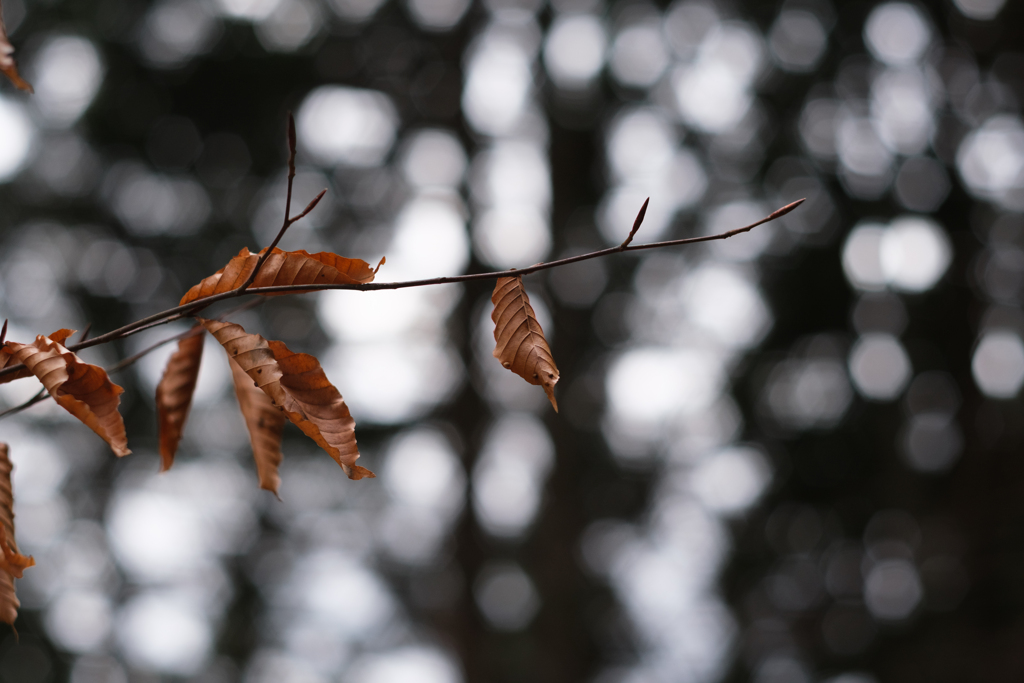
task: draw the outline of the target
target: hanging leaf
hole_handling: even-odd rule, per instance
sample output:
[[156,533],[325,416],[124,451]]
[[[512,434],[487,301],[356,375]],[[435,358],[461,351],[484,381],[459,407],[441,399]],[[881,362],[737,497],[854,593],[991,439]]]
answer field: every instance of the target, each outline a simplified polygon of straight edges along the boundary
[[281,446],[282,433],[286,418],[284,412],[275,406],[267,393],[258,388],[254,382],[234,359],[229,358],[236,396],[248,429],[261,488],[272,492],[277,495],[280,482],[278,471],[282,459]]
[[105,440],[117,456],[129,455],[124,424],[118,409],[122,387],[112,383],[104,370],[100,367],[82,362],[77,356],[55,341],[39,335],[34,343],[30,345],[7,341],[5,346],[17,362],[24,363],[28,370],[38,378],[56,402]]
[[162,377],[156,389],[156,403],[158,415],[159,437],[161,460],[161,471],[167,471],[172,465],[188,415],[197,381],[204,344],[203,328],[198,325],[193,329],[196,333],[179,340],[177,349],[169,359]]
[[[64,328],[48,335],[49,339],[59,344],[63,344],[76,331]],[[0,384],[7,383],[19,379],[32,376],[32,373],[27,369],[23,369],[9,375],[4,376],[0,376]],[[0,347],[0,370],[9,365],[17,364],[17,362],[11,362],[12,354],[4,347]]]
[[17,88],[29,92],[34,92],[32,87],[29,83],[22,79],[18,71],[13,55],[15,51],[13,45],[10,43],[2,16],[2,3],[0,3],[0,70],[2,70]]
[[34,558],[19,554],[15,537],[11,473],[13,466],[9,458],[8,445],[0,442],[0,551],[0,620],[12,626],[17,617],[17,612],[20,605],[15,592],[14,579],[22,577],[24,569],[35,565]]
[[[310,254],[303,250],[288,252],[275,248],[260,270],[251,287],[314,284],[356,284],[372,282],[375,272],[364,260],[346,258],[327,252]],[[263,251],[254,254],[244,247],[226,266],[190,289],[180,301],[181,305],[241,287],[253,271]]]
[[340,393],[327,379],[318,361],[312,355],[292,353],[282,342],[268,341],[259,335],[246,333],[238,324],[199,319],[201,323],[217,338],[229,355],[270,398],[275,406],[282,408],[289,419],[336,460],[351,480],[374,476],[372,472],[354,463],[359,456],[355,438],[355,423]]
[[492,355],[506,368],[522,377],[531,384],[542,386],[557,413],[558,408],[554,394],[554,388],[560,376],[549,347],[523,285],[521,276],[498,278],[492,297],[494,308],[491,316],[495,324],[496,347]]

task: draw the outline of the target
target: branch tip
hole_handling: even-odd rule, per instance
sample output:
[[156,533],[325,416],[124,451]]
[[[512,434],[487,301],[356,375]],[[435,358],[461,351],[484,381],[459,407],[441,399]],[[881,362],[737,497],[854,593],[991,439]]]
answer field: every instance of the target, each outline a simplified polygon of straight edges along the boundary
[[622,250],[626,249],[631,242],[638,231],[643,221],[650,201],[650,196],[644,202],[635,219],[631,230],[624,242],[620,245],[619,249]]
[[79,343],[86,341],[91,330],[92,324],[93,323],[89,322],[84,329],[80,338]]
[[328,189],[324,189],[313,199],[301,213],[296,216],[289,219],[289,225],[296,222],[304,217],[314,209],[325,195]]
[[0,327],[0,347],[4,344],[6,337],[8,326],[8,319],[5,319],[1,329]]
[[768,220],[774,220],[787,214],[794,210],[807,200],[805,198],[801,198],[789,204],[774,211],[768,218]]

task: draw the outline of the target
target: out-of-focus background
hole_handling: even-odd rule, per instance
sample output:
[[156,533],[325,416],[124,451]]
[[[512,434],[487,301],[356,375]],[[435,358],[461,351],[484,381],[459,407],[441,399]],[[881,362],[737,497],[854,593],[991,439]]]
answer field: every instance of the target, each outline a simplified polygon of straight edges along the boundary
[[[1024,680],[1024,341],[1024,3],[1000,0],[911,2],[488,0],[4,0],[3,15],[34,97],[0,83],[0,313],[19,342],[65,326],[100,333],[175,304],[183,292],[242,248],[267,245],[283,215],[286,112],[295,112],[299,139],[297,206],[326,186],[327,197],[280,245],[387,262],[378,279],[404,279],[524,266],[621,242],[645,196],[652,199],[639,241],[698,235],[741,226],[800,196],[808,201],[784,220],[722,243],[598,259],[525,279],[561,371],[556,415],[542,394],[493,360],[489,284],[275,298],[234,318],[249,330],[317,355],[353,410],[364,461],[379,477],[355,483],[296,429],[287,430],[280,501],[259,488],[221,350],[209,341],[191,418],[174,469],[158,476],[153,395],[169,346],[118,375],[133,455],[118,461],[100,440],[49,402],[0,421],[16,466],[18,543],[38,561],[18,584],[20,640],[0,629],[1,683],[474,683],[478,682],[697,683],[862,683]],[[185,328],[168,325],[82,355],[105,366]],[[0,409],[20,404],[39,388],[31,379],[0,386]]]

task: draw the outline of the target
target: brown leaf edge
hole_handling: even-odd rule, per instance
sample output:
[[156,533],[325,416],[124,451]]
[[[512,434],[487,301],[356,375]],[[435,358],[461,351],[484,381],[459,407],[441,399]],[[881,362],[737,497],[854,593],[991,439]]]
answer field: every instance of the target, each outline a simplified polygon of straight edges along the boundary
[[0,619],[13,627],[20,605],[15,591],[14,578],[22,578],[24,569],[35,565],[34,557],[21,555],[18,551],[15,536],[11,474],[13,466],[9,458],[8,444],[0,443],[0,549],[2,553],[0,560]]
[[[54,332],[46,336],[51,340],[59,344],[64,344],[69,337],[74,334],[76,330],[63,328]],[[27,369],[22,369],[12,374],[4,376],[0,376],[0,384],[32,376],[32,373]],[[5,347],[0,347],[0,369],[4,368],[10,363],[13,356]]]
[[559,373],[540,324],[531,305],[520,276],[498,278],[492,297],[494,308],[491,317],[495,324],[494,336],[497,344],[493,354],[505,368],[524,378],[528,383],[542,386],[556,412],[558,408],[554,393],[554,388],[559,379]]
[[188,415],[197,381],[203,352],[205,330],[200,324],[193,327],[193,334],[178,341],[177,349],[169,358],[161,379],[156,389],[156,403],[158,418],[159,446],[161,458],[161,472],[166,471],[172,466]]
[[297,426],[338,462],[348,477],[355,480],[375,476],[371,471],[355,464],[359,456],[355,435],[355,422],[339,391],[330,383],[316,358],[308,354],[294,354],[282,342],[265,340],[261,335],[247,333],[240,325],[198,318],[208,331],[220,342],[228,354],[271,400]]
[[21,77],[17,69],[16,63],[13,57],[15,50],[8,37],[5,24],[2,17],[2,2],[0,2],[0,69],[12,82],[17,88],[31,93],[34,92],[33,87]]
[[260,389],[235,360],[229,357],[228,361],[231,368],[236,397],[250,436],[260,487],[277,495],[280,483],[279,467],[283,457],[281,450],[282,435],[286,417],[283,411],[275,406],[267,393]]
[[118,409],[123,388],[111,382],[104,368],[82,362],[78,357],[60,344],[39,334],[33,344],[22,344],[10,341],[5,343],[5,348],[34,375],[38,378],[56,402],[91,429],[108,443],[115,454],[121,456],[130,454],[123,420]]
[[[343,257],[327,252],[311,254],[303,250],[287,252],[274,248],[260,270],[251,287],[312,284],[361,284],[373,281],[376,271],[363,260]],[[242,248],[238,255],[232,258],[226,266],[191,288],[182,298],[179,305],[184,305],[203,298],[237,289],[243,285],[255,268],[259,258],[265,250],[253,255],[247,248]]]

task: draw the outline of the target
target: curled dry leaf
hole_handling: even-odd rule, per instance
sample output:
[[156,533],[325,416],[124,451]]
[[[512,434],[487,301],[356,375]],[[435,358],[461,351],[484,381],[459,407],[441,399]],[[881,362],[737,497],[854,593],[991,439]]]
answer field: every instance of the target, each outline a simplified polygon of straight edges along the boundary
[[8,37],[5,24],[2,18],[2,3],[0,3],[0,70],[2,70],[17,88],[29,92],[33,92],[32,86],[22,78],[18,72],[16,64],[13,56],[15,50]]
[[[287,252],[274,248],[250,287],[254,288],[272,286],[312,284],[318,285],[331,284],[358,284],[372,282],[375,272],[365,261],[343,257],[327,252],[310,254],[303,250]],[[180,305],[236,289],[242,286],[254,269],[263,251],[254,254],[244,247],[226,266],[190,289],[180,301]]]
[[217,338],[229,355],[270,398],[274,405],[284,410],[286,416],[337,461],[351,480],[374,476],[372,472],[354,463],[359,456],[355,438],[355,423],[339,391],[329,382],[316,358],[310,355],[293,353],[281,342],[266,340],[259,335],[246,333],[238,324],[199,319],[207,330]]
[[24,569],[35,565],[34,558],[19,554],[15,540],[12,485],[11,486],[11,473],[13,466],[9,458],[8,445],[0,442],[0,549],[2,553],[0,557],[0,620],[13,626],[20,605],[15,592],[14,579],[22,577]]
[[542,386],[557,413],[558,408],[553,390],[559,378],[559,373],[540,324],[537,319],[522,282],[522,276],[499,278],[492,296],[494,307],[491,318],[495,323],[495,333],[496,347],[492,355],[506,368],[521,376],[529,383]]
[[[59,344],[64,344],[69,337],[77,331],[64,328],[48,335],[49,339]],[[10,382],[19,379],[32,376],[32,373],[26,368],[5,376],[0,376],[0,384]],[[0,347],[0,369],[4,368],[8,365],[15,365],[17,361],[12,362],[13,355],[5,347]]]
[[229,358],[236,397],[249,432],[255,462],[261,488],[277,494],[280,482],[278,471],[282,459],[281,440],[286,417],[283,411],[275,406],[267,393],[261,390],[234,359]]
[[111,382],[103,368],[82,362],[77,356],[58,343],[40,334],[32,345],[6,341],[5,348],[13,354],[13,359],[24,364],[29,371],[38,378],[56,402],[105,440],[119,457],[132,453],[128,448],[124,424],[118,409],[123,388]]
[[172,466],[177,448],[181,438],[192,400],[199,372],[204,342],[203,327],[198,325],[194,329],[195,333],[180,340],[177,349],[169,359],[162,377],[156,389],[156,403],[158,418],[159,439],[161,459],[161,471],[166,471]]

